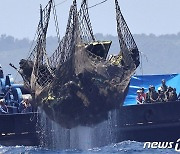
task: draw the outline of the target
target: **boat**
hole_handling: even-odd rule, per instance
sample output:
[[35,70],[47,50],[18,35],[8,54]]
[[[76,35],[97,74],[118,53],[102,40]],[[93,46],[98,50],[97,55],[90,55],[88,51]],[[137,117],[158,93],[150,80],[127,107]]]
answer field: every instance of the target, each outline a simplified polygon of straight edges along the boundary
[[4,76],[3,70],[4,69],[0,68],[0,99],[3,99],[8,109],[8,113],[4,113],[0,112],[0,122],[1,120],[0,129],[0,145],[12,146],[13,145],[39,145],[38,131],[36,126],[37,126],[38,113],[34,110],[33,112],[24,113],[20,113],[19,110],[19,106],[24,97],[30,95],[29,91],[25,88],[23,84],[15,83],[13,78],[11,74]]
[[58,47],[51,56],[47,55],[46,46],[46,35],[50,18],[51,10],[56,13],[54,1],[50,0],[45,8],[40,10],[40,20],[38,26],[36,44],[34,48],[27,59],[22,59],[20,62],[20,68],[19,72],[21,75],[27,88],[31,93],[36,106],[40,106],[52,120],[67,128],[72,128],[81,125],[90,125],[97,124],[108,118],[108,111],[118,108],[122,105],[127,94],[130,80],[136,69],[139,65],[139,51],[131,33],[123,17],[117,0],[115,0],[117,27],[117,31],[121,50],[118,55],[108,58],[108,52],[112,41],[99,41],[95,39],[92,28],[88,11],[87,0],[82,1],[79,11],[78,12],[76,0],[73,0],[73,3],[70,8],[68,21],[65,35],[61,40]]
[[179,113],[180,106],[180,102],[179,97],[176,101],[159,102],[151,103],[137,104],[136,99],[136,91],[142,87],[144,87],[147,92],[149,85],[154,85],[157,90],[161,85],[161,80],[165,78],[167,86],[170,86],[176,89],[177,94],[180,94],[180,89],[178,86],[180,83],[180,74],[164,74],[162,75],[137,75],[132,77],[128,94],[124,103],[124,104],[117,112],[119,119],[118,125],[116,128],[115,132],[119,134],[118,141],[122,141],[127,140],[143,142],[159,142],[163,143],[168,142],[168,143],[173,142],[173,146],[180,137],[180,111]]
[[0,145],[9,146],[23,145],[26,146],[36,146],[40,144],[39,139],[38,131],[36,126],[37,126],[38,113],[37,112],[23,113],[11,113],[13,112],[6,114],[0,114],[0,119],[1,123],[0,128]]
[[[97,125],[89,127],[95,131],[92,135],[96,137],[93,141],[91,147],[98,147],[113,143],[117,143],[128,140],[142,142],[162,142],[160,143],[172,142],[176,143],[176,142],[180,137],[180,114],[179,110],[180,106],[180,100],[168,102],[159,102],[148,104],[137,104],[135,98],[137,89],[143,86],[146,90],[149,84],[154,84],[157,88],[160,84],[162,78],[167,80],[167,85],[175,87],[180,81],[180,74],[168,74],[164,75],[144,75],[132,76],[129,88],[129,91],[125,101],[122,106],[114,111],[109,112],[110,121],[101,127]],[[14,113],[12,109],[10,114],[6,114],[0,115],[0,119],[1,123],[0,128],[0,144],[8,146],[17,145],[40,145],[41,132],[42,130],[38,127],[43,125],[44,119],[40,119],[38,113]],[[57,137],[65,139],[61,131],[60,127],[52,127],[48,122],[48,131],[46,135],[54,132]],[[49,147],[53,139],[49,135],[44,139],[49,140]],[[72,145],[68,144],[65,148],[72,148]],[[109,133],[112,139],[110,141],[107,137]],[[106,137],[99,140],[102,136],[102,132]],[[179,92],[180,88],[177,86],[177,92]],[[58,132],[57,132],[53,129],[58,128]],[[71,129],[66,129],[67,131],[71,131]],[[67,139],[68,138],[71,134],[67,135]],[[64,140],[63,143],[68,141]],[[77,140],[80,140],[79,136]],[[78,146],[74,148],[79,148]],[[62,131],[65,133],[65,130]],[[107,130],[104,128],[108,128]],[[73,134],[71,138],[72,140]]]

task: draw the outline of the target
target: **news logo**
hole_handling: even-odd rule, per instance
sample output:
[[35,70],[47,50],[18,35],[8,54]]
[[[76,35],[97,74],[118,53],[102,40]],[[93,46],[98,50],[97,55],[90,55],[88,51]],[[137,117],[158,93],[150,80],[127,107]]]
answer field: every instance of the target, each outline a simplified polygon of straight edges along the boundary
[[146,149],[146,148],[149,149],[172,149],[174,144],[175,146],[174,147],[175,151],[180,152],[180,139],[179,139],[175,142],[145,142],[143,148]]

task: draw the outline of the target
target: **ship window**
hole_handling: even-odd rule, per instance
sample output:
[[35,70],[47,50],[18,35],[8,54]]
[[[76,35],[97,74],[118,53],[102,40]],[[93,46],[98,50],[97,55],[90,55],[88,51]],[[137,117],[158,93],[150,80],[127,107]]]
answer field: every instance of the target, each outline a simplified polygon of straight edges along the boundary
[[92,45],[92,44],[88,46],[87,49],[89,51],[94,54],[103,58],[105,57],[105,52],[102,44]]
[[110,41],[106,42],[94,42],[87,45],[86,48],[87,50],[95,55],[100,57],[106,59],[110,46],[112,42]]

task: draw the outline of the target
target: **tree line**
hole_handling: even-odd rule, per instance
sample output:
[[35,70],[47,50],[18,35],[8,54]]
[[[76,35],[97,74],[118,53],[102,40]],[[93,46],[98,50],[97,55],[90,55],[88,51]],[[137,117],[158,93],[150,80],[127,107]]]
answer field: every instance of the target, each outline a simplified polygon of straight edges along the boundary
[[[177,67],[178,63],[179,63],[180,51],[180,33],[176,34],[171,34],[157,36],[153,34],[148,35],[144,34],[136,34],[135,33],[134,38],[141,53],[141,66],[143,67],[139,67],[138,74],[161,74],[176,73],[180,73],[180,68]],[[19,52],[19,59],[20,57],[24,58],[28,56],[27,55],[31,46],[32,42],[32,40],[27,39],[29,38],[18,39],[12,36],[9,36],[4,34],[0,36],[0,54],[6,54],[7,59],[9,57],[8,54],[12,54],[14,50],[18,55]],[[98,41],[99,40],[110,40],[113,42],[109,52],[112,54],[117,54],[120,50],[117,36],[108,35],[104,35],[99,33],[95,35]],[[57,38],[52,36],[47,38],[47,50],[51,53],[56,49],[57,45]],[[2,64],[5,59],[1,59]]]

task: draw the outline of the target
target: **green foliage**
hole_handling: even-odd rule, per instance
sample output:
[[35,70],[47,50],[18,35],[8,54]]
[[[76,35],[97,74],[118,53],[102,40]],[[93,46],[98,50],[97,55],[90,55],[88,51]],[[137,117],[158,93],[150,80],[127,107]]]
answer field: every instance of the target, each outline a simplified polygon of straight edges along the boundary
[[[176,73],[180,73],[180,67],[178,67],[180,54],[180,33],[176,34],[169,35],[163,35],[157,36],[153,34],[148,35],[142,34],[136,34],[135,33],[134,38],[141,53],[141,61],[142,69],[140,66],[136,73],[140,74],[161,74]],[[10,62],[18,66],[18,63],[21,58],[26,58],[28,55],[32,43],[33,42],[28,39],[17,39],[11,36],[1,35],[0,38],[0,62],[4,68],[8,73],[13,71],[12,70],[8,65]],[[112,54],[116,54],[120,51],[117,36],[108,35],[104,35],[99,33],[95,35],[98,41],[99,40],[110,40],[113,42],[109,52]],[[49,56],[56,49],[57,45],[57,38],[55,37],[48,37],[47,40],[47,49]]]
[[15,38],[11,36],[1,35],[0,38],[0,51],[7,50],[12,50],[20,48],[22,48],[30,46],[30,42],[29,39],[23,38],[25,39],[18,40],[20,39],[15,39]]

